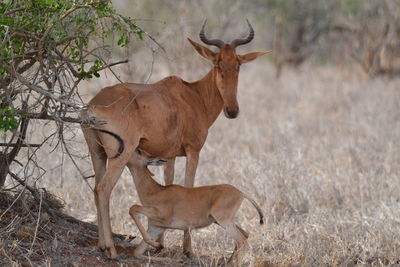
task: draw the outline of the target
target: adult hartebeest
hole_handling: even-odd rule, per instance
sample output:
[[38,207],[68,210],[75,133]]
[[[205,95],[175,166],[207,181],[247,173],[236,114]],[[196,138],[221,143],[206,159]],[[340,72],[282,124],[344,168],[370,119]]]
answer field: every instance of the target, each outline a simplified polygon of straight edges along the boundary
[[[238,77],[240,66],[257,58],[267,52],[255,52],[239,56],[235,51],[236,47],[249,43],[254,37],[254,31],[251,24],[247,21],[250,32],[247,38],[233,40],[229,45],[218,39],[208,39],[204,33],[205,21],[200,32],[200,39],[206,44],[218,47],[221,51],[215,52],[189,39],[189,41],[199,54],[210,61],[213,65],[212,69],[200,80],[191,83],[187,82],[176,76],[171,76],[153,84],[146,84],[124,83],[104,88],[88,103],[88,110],[80,114],[82,118],[94,117],[107,123],[99,128],[82,127],[83,132],[90,152],[95,174],[95,185],[94,193],[98,219],[99,231],[99,238],[98,247],[105,250],[108,257],[113,258],[117,255],[112,238],[109,210],[109,200],[112,190],[131,156],[138,147],[157,158],[166,158],[168,162],[164,169],[164,178],[167,185],[173,183],[175,157],[180,156],[186,156],[185,186],[193,187],[195,174],[199,157],[199,153],[206,139],[209,129],[223,109],[226,117],[231,119],[237,117],[239,110],[237,99],[237,91]],[[191,255],[192,251],[189,233],[185,230],[184,245],[184,251],[186,255]]]

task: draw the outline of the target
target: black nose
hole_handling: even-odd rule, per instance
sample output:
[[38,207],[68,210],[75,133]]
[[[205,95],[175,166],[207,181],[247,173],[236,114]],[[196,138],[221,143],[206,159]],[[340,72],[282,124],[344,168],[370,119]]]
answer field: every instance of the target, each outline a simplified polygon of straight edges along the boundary
[[236,118],[237,117],[239,113],[239,109],[231,110],[230,110],[226,108],[225,110],[224,108],[224,113],[227,118],[232,119]]

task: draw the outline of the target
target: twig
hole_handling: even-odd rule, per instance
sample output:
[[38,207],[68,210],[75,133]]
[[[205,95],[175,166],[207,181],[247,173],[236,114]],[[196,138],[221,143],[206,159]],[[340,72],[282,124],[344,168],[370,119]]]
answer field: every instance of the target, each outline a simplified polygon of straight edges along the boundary
[[27,8],[25,7],[19,7],[21,8],[16,8],[7,12],[4,13],[5,16],[8,16],[12,14],[23,10]]
[[82,171],[79,167],[69,151],[69,150],[65,142],[64,138],[65,137],[61,134],[60,138],[65,149],[67,153],[67,154],[71,160],[73,164],[80,174],[85,182],[91,190],[92,192],[94,191],[90,184],[88,182],[86,177]]
[[99,71],[103,70],[107,68],[109,68],[116,65],[121,64],[127,63],[130,61],[127,59],[119,61],[112,63],[111,63],[98,69],[97,71]]
[[36,241],[37,233],[40,221],[41,213],[42,201],[43,199],[42,192],[40,192],[40,198],[39,209],[38,214],[37,221],[35,229],[33,241],[32,241],[28,255],[29,258],[32,253],[32,251],[35,241]]
[[[128,59],[124,59],[126,60],[123,60],[109,64],[98,69],[97,71],[100,71],[105,69],[109,69],[114,76],[118,81],[122,83],[123,82],[111,68],[111,67],[119,64],[128,63]],[[104,61],[100,56],[96,56],[102,59]]]
[[136,27],[139,29],[153,41],[164,53],[168,53],[167,52],[163,46],[157,42],[158,41],[147,32],[143,30],[143,29],[138,26]]
[[[39,147],[43,144],[21,144],[20,147]],[[10,147],[14,147],[18,145],[19,144],[12,143],[14,144],[6,143],[0,143],[0,148],[1,146]]]
[[84,119],[69,117],[57,117],[57,116],[40,113],[27,113],[20,111],[16,113],[18,114],[18,116],[31,119],[45,120],[49,120],[61,122],[75,123],[89,125],[95,125],[93,126],[99,125],[103,125],[107,123],[106,121],[102,120],[98,120],[93,117],[89,117],[88,119]]
[[152,59],[150,72],[146,81],[145,82],[146,85],[149,81],[153,73],[154,67],[154,63],[155,59],[154,54],[155,52],[152,48]]
[[[136,28],[138,29],[151,39],[164,53],[167,53],[165,49],[161,44],[157,42],[158,41],[147,32],[142,29],[142,28],[135,24]],[[124,24],[125,24],[125,27],[129,33],[130,30],[130,32],[132,31],[129,26],[124,19],[119,16],[112,16],[115,17],[113,18],[118,20]],[[132,32],[136,33],[135,31]]]

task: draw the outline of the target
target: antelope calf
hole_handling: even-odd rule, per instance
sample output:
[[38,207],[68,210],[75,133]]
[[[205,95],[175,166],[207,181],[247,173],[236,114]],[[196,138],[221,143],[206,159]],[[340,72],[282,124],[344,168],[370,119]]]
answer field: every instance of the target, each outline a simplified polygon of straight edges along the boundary
[[[148,154],[138,149],[131,157],[128,163],[128,167],[135,170],[134,181],[142,205],[135,204],[130,208],[129,213],[135,222],[143,238],[143,240],[134,251],[134,256],[143,259],[148,259],[142,254],[147,250],[148,244],[156,248],[163,248],[163,245],[156,241],[167,229],[178,229],[188,231],[190,239],[190,230],[205,227],[213,223],[216,223],[223,227],[235,241],[235,249],[228,263],[230,265],[239,266],[242,258],[243,252],[247,245],[248,233],[237,225],[234,221],[235,216],[244,198],[248,199],[258,211],[260,218],[260,224],[263,224],[263,214],[260,208],[255,201],[248,196],[231,185],[226,184],[188,188],[178,185],[170,185],[164,186],[159,184],[152,178],[153,174],[148,170],[147,165],[160,165],[167,162],[162,159],[148,159]],[[143,226],[138,217],[139,213],[148,217],[148,230],[146,231]],[[151,258],[154,260],[163,260],[163,258]]]

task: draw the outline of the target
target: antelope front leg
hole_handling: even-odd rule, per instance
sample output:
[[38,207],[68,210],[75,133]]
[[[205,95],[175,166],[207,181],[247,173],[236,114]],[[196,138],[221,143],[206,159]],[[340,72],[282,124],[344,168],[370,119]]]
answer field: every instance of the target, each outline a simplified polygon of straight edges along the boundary
[[174,176],[175,158],[176,160],[175,156],[174,158],[168,159],[167,163],[164,166],[164,177],[165,185],[170,185],[173,183],[174,177]]
[[[194,181],[197,167],[199,158],[199,151],[192,150],[190,149],[186,149],[186,153],[187,157],[185,175],[185,187],[193,187],[194,185]],[[192,258],[194,254],[192,249],[190,231],[185,229],[184,233],[183,246],[183,252],[188,258]]]
[[[164,177],[165,185],[170,185],[173,183],[174,179],[174,175],[175,159],[177,158],[173,157],[175,158],[168,159],[167,163],[164,166]],[[164,233],[163,233],[157,238],[157,242],[164,246]]]
[[193,187],[194,185],[194,181],[198,163],[199,157],[199,151],[195,151],[191,149],[186,149],[186,153],[187,157],[186,161],[185,180],[185,187]]

